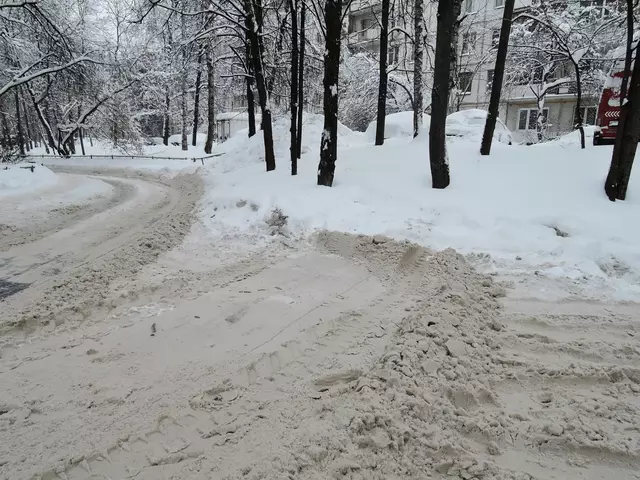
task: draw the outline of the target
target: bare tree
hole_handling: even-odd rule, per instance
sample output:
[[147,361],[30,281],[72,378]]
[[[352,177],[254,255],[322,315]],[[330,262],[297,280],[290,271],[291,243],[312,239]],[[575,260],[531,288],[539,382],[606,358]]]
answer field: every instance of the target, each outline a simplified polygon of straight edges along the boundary
[[299,54],[298,81],[298,109],[296,151],[296,155],[299,160],[301,158],[302,142],[303,107],[304,105],[304,71],[305,49],[305,42],[306,5],[305,0],[301,0],[300,29],[300,50]]
[[434,76],[432,94],[432,110],[429,147],[430,153],[430,162],[433,188],[444,189],[450,184],[450,177],[446,147],[446,120],[449,100],[452,45],[455,34],[456,12],[460,11],[461,0],[442,1],[438,2],[438,17]]
[[291,116],[290,131],[290,148],[291,170],[291,175],[297,175],[297,142],[298,98],[298,27],[297,23],[298,17],[298,0],[289,0],[289,5],[291,13],[291,78],[290,101],[290,112]]
[[414,19],[413,54],[414,65],[413,80],[413,137],[417,136],[422,125],[423,109],[422,75],[423,69],[424,43],[423,38],[423,23],[424,9],[423,0],[414,0],[414,10],[413,21]]
[[342,0],[326,0],[325,4],[324,19],[325,30],[324,79],[323,77],[324,95],[323,105],[324,113],[324,127],[321,140],[320,151],[320,158],[317,181],[317,185],[332,187],[335,171],[335,165],[337,158],[338,114],[338,92],[341,36],[342,16]]
[[386,111],[388,76],[387,68],[388,50],[388,35],[389,18],[390,0],[382,0],[382,8],[380,25],[381,27],[380,37],[379,64],[379,81],[378,94],[377,115],[376,130],[375,145],[384,145]]
[[213,49],[211,43],[208,43],[206,47],[207,80],[207,136],[205,144],[205,153],[211,154],[212,150],[215,132],[215,65],[213,57]]
[[503,17],[494,72],[491,89],[491,94],[487,117],[480,151],[482,155],[488,155],[490,154],[495,126],[497,121],[506,61],[515,0],[506,0],[504,7]]

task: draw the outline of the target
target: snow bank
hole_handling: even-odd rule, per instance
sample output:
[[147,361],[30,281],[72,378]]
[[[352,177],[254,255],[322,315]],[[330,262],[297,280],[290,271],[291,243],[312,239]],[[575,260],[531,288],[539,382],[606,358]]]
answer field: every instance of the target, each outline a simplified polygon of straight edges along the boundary
[[[549,145],[560,146],[564,147],[569,146],[580,146],[580,133],[578,129],[569,133],[559,137],[547,143]],[[598,127],[592,126],[584,126],[585,142],[587,147],[592,145],[593,141],[594,133]],[[538,146],[543,146],[546,144],[543,143]]]
[[[385,121],[385,139],[403,137],[413,137],[413,111],[406,111],[393,114],[387,115]],[[364,133],[368,142],[374,142],[376,133],[376,121],[372,121]],[[430,122],[430,116],[426,114],[423,114],[423,121],[422,128],[428,129]]]
[[[263,132],[259,130],[253,137],[248,138],[248,128],[239,131],[225,142],[216,146],[213,152],[215,154],[226,154],[211,162],[219,172],[228,172],[251,165],[259,165],[264,168],[264,147]],[[319,154],[320,146],[320,140],[323,129],[323,116],[309,113],[305,113],[303,117],[303,131],[302,154]],[[286,164],[289,171],[288,162],[290,155],[290,117],[280,117],[273,122],[274,149],[276,158],[280,161],[280,165]],[[365,141],[362,133],[354,132],[339,122],[338,130],[339,138],[339,146],[359,145]]]
[[[453,184],[445,190],[432,190],[425,140],[419,137],[415,141],[397,142],[380,147],[359,145],[347,147],[354,139],[346,138],[339,151],[334,188],[315,187],[318,159],[315,149],[300,160],[298,177],[291,177],[283,148],[277,149],[278,169],[267,174],[259,157],[259,141],[239,143],[225,158],[225,164],[242,163],[235,171],[222,175],[212,168],[207,177],[210,188],[202,209],[203,222],[214,232],[239,237],[250,233],[253,243],[269,241],[275,227],[267,225],[274,209],[279,208],[288,218],[285,234],[304,235],[316,230],[326,229],[365,234],[383,234],[399,239],[407,239],[437,249],[452,247],[466,254],[484,254],[485,269],[505,274],[544,275],[563,278],[570,282],[589,282],[596,290],[605,285],[616,298],[640,298],[640,222],[640,176],[632,178],[627,202],[610,203],[601,190],[611,153],[611,147],[579,149],[578,144],[566,145],[554,143],[534,147],[495,145],[490,157],[480,157],[477,144],[452,138],[448,143]],[[278,144],[286,144],[286,134],[280,130]]]
[[[12,165],[4,165],[0,166],[0,197],[16,195],[25,193],[50,187],[54,185],[58,182],[58,178],[55,173],[42,165],[26,163],[20,163]],[[31,167],[35,167],[32,173]]]

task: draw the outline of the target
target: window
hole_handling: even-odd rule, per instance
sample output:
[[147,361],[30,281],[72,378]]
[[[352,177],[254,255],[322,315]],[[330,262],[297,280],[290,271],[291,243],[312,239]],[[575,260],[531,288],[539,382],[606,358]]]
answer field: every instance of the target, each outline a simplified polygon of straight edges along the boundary
[[459,89],[461,93],[466,94],[471,93],[472,82],[473,78],[473,72],[461,72],[459,75]]
[[491,93],[493,81],[494,75],[494,70],[488,70],[487,73],[487,92]]
[[[537,121],[538,115],[538,109],[520,109],[519,112],[518,130],[536,130]],[[548,110],[546,107],[543,111],[542,118],[543,124],[547,125],[548,117]]]
[[473,11],[473,0],[465,0],[465,10],[466,12],[470,12]]
[[491,46],[493,47],[497,47],[499,42],[500,34],[500,29],[493,29],[492,32]]
[[372,25],[372,23],[371,19],[367,18],[365,18],[361,20],[361,30],[365,30],[369,29]]
[[503,7],[504,5],[504,0],[495,0],[495,6],[496,8]]
[[[596,121],[597,111],[597,106],[589,106],[587,107],[581,107],[582,113],[582,120],[584,125],[595,125]],[[574,109],[574,119],[575,117],[575,107]]]
[[476,34],[475,32],[467,32],[463,34],[462,53],[464,55],[469,55],[475,52]]

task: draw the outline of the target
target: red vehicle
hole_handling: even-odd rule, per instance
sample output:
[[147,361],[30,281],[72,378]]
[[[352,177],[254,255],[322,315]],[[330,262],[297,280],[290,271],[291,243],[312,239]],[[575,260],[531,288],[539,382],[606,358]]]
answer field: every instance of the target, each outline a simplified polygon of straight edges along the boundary
[[620,94],[622,82],[624,75],[624,63],[619,63],[614,68],[610,76],[605,83],[599,104],[596,122],[597,127],[594,134],[593,143],[595,146],[614,143],[621,110],[621,103]]

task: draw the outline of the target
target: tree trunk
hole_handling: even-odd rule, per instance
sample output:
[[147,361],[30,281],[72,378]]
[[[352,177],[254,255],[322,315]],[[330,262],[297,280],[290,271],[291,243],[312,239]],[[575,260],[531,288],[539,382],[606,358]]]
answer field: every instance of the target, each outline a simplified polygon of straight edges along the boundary
[[546,89],[537,98],[537,110],[536,129],[538,142],[542,142],[544,138],[545,127],[544,116],[544,107],[546,99]]
[[253,83],[254,79],[253,75],[252,62],[250,48],[250,40],[248,36],[247,37],[246,55],[247,75],[245,78],[247,102],[248,122],[248,136],[249,138],[255,135],[256,131],[255,112],[255,101],[253,89]]
[[389,18],[390,0],[382,0],[381,24],[380,43],[379,66],[379,85],[378,94],[377,113],[376,132],[375,145],[383,145],[384,141],[386,112],[387,87],[388,81],[387,65],[388,55],[388,28]]
[[211,154],[212,150],[215,132],[215,66],[213,58],[212,45],[208,43],[206,52],[207,74],[207,136],[205,146],[205,153]]
[[16,111],[17,142],[19,149],[19,153],[21,156],[25,156],[24,136],[23,131],[21,116],[19,95],[18,92],[18,88],[14,88],[14,95]]
[[163,144],[168,147],[168,141],[170,134],[170,99],[169,90],[167,86],[167,90],[165,94],[165,106],[163,114],[164,115],[163,124]]
[[37,115],[39,119],[43,129],[45,133],[47,142],[50,148],[55,151],[56,149],[55,139],[51,127],[44,114],[40,106],[37,102],[34,91],[31,87],[27,87],[28,92]]
[[[181,147],[182,151],[188,151],[188,138],[187,129],[188,131],[187,118],[188,114],[187,107],[187,84],[188,76],[187,72],[188,64],[188,55],[187,46],[183,44],[182,59],[181,88]],[[181,17],[181,38],[184,43],[186,36],[186,15],[182,14]],[[182,6],[186,8],[186,1],[183,0]]]
[[290,138],[290,148],[291,170],[291,175],[297,175],[297,126],[298,78],[298,27],[297,23],[298,13],[298,0],[289,0],[289,4],[291,12],[291,39],[292,43],[291,60],[291,79],[290,102],[291,115]]
[[414,51],[413,96],[413,137],[417,136],[422,125],[423,112],[423,104],[422,81],[423,67],[424,45],[422,37],[423,35],[423,25],[424,9],[423,0],[415,0],[414,7]]
[[7,147],[10,151],[13,147],[13,144],[10,133],[9,126],[5,113],[1,105],[0,108],[0,113],[2,120],[3,134],[4,138],[3,142],[3,146]]
[[640,57],[636,49],[636,56],[628,90],[627,100],[621,108],[620,122],[618,128],[610,168],[605,185],[605,191],[610,201],[625,200],[629,181],[638,143],[640,139]]
[[201,47],[197,59],[197,70],[195,83],[194,104],[193,128],[192,131],[192,146],[196,148],[197,140],[197,133],[199,122],[199,115],[200,93],[201,86],[202,68],[202,63],[203,51]]
[[576,103],[574,115],[574,129],[577,128],[580,133],[580,137],[581,149],[585,149],[585,137],[583,121],[584,121],[582,111],[582,95],[581,74],[578,62],[573,62],[574,70],[576,81]]
[[504,76],[505,67],[514,8],[515,0],[506,0],[504,7],[503,17],[493,78],[489,107],[480,150],[481,155],[488,155],[490,154],[495,127],[499,113],[499,105]]
[[620,105],[622,106],[627,93],[628,83],[631,67],[633,50],[634,28],[634,0],[626,0],[627,9],[627,13],[626,17],[627,21],[627,29],[626,48],[624,70],[620,93]]
[[[264,139],[266,171],[271,171],[276,169],[272,129],[271,108],[264,73],[263,50],[261,37],[259,34],[262,29],[260,24],[254,23],[262,17],[261,13],[262,9],[259,0],[245,0],[245,5],[246,13],[245,20],[246,26],[250,40],[251,54],[262,117],[261,121],[262,125]],[[256,12],[260,13],[259,17]]]
[[300,42],[299,63],[298,72],[299,76],[298,83],[298,118],[296,148],[296,155],[299,160],[301,158],[302,142],[303,107],[304,103],[304,68],[305,46],[305,25],[306,5],[305,0],[301,0],[300,33]]
[[341,0],[325,0],[325,18],[326,32],[324,60],[324,77],[323,81],[324,93],[323,107],[324,113],[324,127],[321,140],[320,158],[317,181],[318,185],[331,187],[333,183],[337,156],[338,104],[338,92],[342,9]]
[[[451,43],[449,55],[450,65],[450,74],[449,87],[450,91],[459,86],[459,69],[458,58],[459,38],[460,24],[459,19],[461,15],[462,7],[462,0],[450,0],[452,4],[451,7],[453,10],[452,14],[453,18],[453,24],[451,30]],[[457,96],[453,97],[454,102],[455,100],[456,111],[459,111],[460,103],[459,99],[460,93],[460,88],[457,88]],[[448,96],[452,96],[450,92]]]
[[429,145],[430,161],[433,188],[444,189],[450,184],[449,168],[446,147],[446,121],[450,88],[452,43],[454,34],[454,25],[457,20],[454,11],[459,10],[461,0],[452,0],[438,2],[436,48],[434,66],[434,76],[432,94],[432,110]]
[[[80,144],[83,157],[85,155],[86,155],[84,144],[83,132],[83,128],[79,126],[78,131],[79,140]],[[78,107],[78,116],[80,117],[82,110],[81,103]]]
[[22,88],[18,87],[20,94],[20,98],[22,111],[25,124],[25,132],[26,136],[25,141],[25,147],[27,152],[33,149],[33,143],[32,141],[33,135],[29,118],[29,113],[26,106],[23,96],[23,92]]

